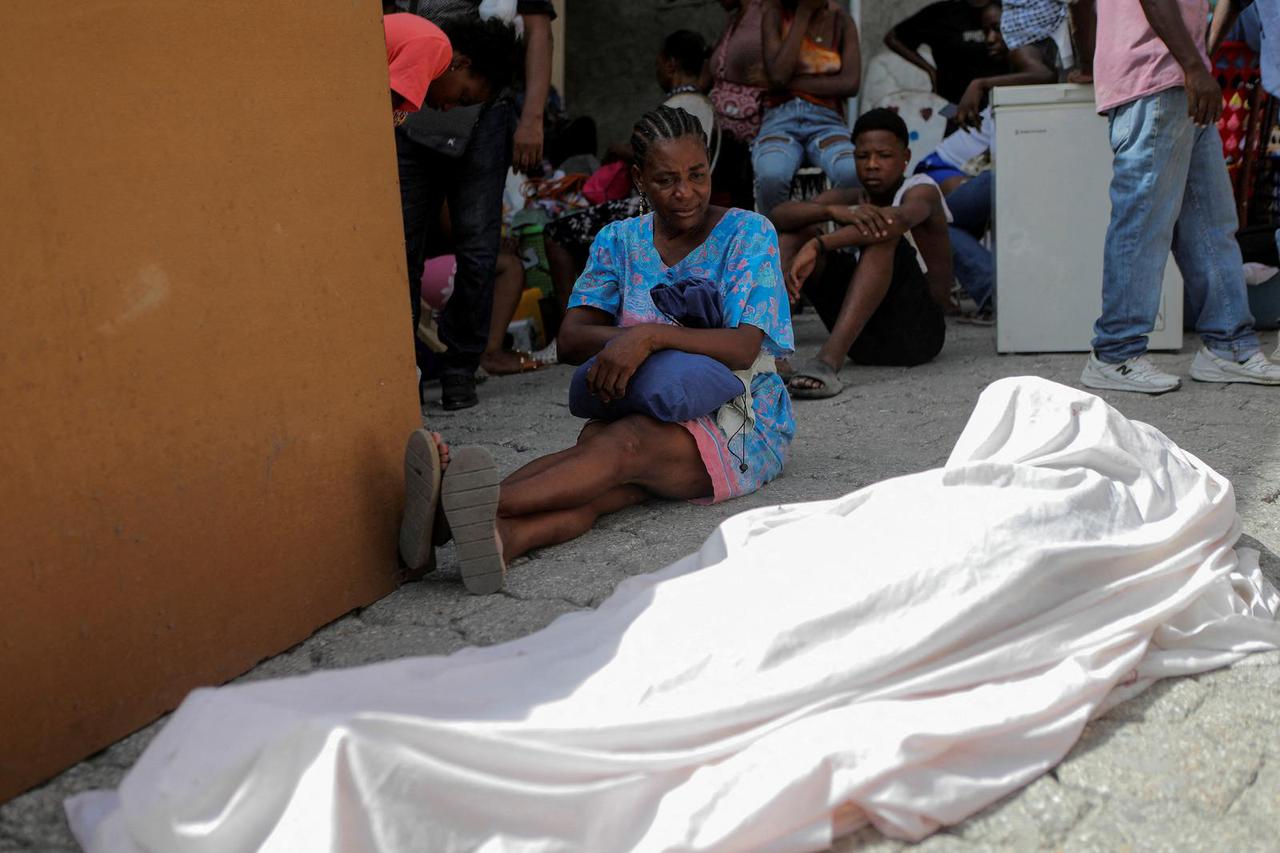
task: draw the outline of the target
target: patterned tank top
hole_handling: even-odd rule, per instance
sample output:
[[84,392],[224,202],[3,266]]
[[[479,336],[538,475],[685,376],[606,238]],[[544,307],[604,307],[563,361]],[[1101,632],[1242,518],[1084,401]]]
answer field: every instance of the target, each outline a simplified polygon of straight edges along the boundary
[[[796,75],[832,75],[840,73],[842,69],[842,55],[839,44],[825,45],[815,41],[807,32],[803,39],[795,70]],[[789,89],[788,96],[779,100],[788,100],[792,98],[800,98],[843,114],[843,103],[840,99],[818,96]],[[782,38],[786,39],[790,32],[794,22],[794,12],[784,11],[782,21]],[[838,17],[835,26],[836,36],[835,41],[839,42],[844,34]]]

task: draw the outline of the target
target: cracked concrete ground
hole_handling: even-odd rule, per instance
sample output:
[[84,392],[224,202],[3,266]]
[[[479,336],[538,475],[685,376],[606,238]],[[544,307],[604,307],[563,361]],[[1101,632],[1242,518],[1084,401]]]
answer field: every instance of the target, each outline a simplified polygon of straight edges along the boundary
[[[654,502],[619,513],[579,540],[514,563],[505,592],[484,598],[470,597],[460,587],[451,547],[441,551],[439,571],[317,631],[302,644],[257,666],[244,679],[278,677],[405,656],[446,654],[469,644],[491,644],[529,634],[566,612],[598,605],[625,576],[652,571],[695,549],[722,519],[753,506],[830,498],[879,480],[944,463],[982,387],[1003,376],[1034,374],[1073,385],[1078,379],[1083,355],[996,356],[992,330],[952,324],[947,345],[937,362],[917,369],[845,368],[846,391],[834,400],[797,402],[799,432],[785,476],[755,495],[712,508]],[[1089,725],[1084,737],[1054,771],[982,812],[913,846],[867,831],[837,844],[835,851],[1059,851],[1280,851],[1280,745],[1274,736],[1280,717],[1280,652],[1253,657],[1230,669],[1162,683]],[[1264,571],[1279,582],[1280,578],[1280,389],[1188,383],[1181,391],[1157,398],[1111,392],[1103,396],[1132,418],[1153,424],[1233,480],[1248,545],[1262,551]],[[479,443],[491,448],[504,472],[570,443],[578,425],[566,410],[568,367],[482,385],[482,407],[459,413],[430,412],[429,423],[456,444]],[[161,724],[145,728],[0,808],[0,850],[75,851],[62,816],[61,799],[80,790],[115,786]],[[796,320],[802,353],[814,350],[822,335],[811,311]],[[1154,356],[1161,367],[1184,375],[1198,343],[1189,335],[1182,354]],[[1269,353],[1276,343],[1273,333],[1263,339]]]

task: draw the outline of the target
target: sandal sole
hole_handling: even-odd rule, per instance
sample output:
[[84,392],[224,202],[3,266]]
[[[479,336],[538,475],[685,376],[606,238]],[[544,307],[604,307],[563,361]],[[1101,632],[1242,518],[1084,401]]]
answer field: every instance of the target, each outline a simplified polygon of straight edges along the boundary
[[439,456],[433,439],[426,430],[417,430],[410,436],[406,446],[404,460],[405,488],[405,505],[399,537],[399,550],[401,558],[410,570],[434,570],[433,529],[439,502],[442,471]]
[[505,580],[505,565],[498,542],[496,523],[500,488],[497,467],[491,455],[485,449],[470,447],[451,452],[450,464],[445,472],[442,485],[441,503],[458,552],[461,575],[466,589],[473,594],[480,595],[495,593],[503,587]]

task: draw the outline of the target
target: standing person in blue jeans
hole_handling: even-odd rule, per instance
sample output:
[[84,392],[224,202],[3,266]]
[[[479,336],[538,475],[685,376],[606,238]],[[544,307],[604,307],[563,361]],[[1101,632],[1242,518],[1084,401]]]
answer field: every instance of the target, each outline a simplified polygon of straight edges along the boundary
[[1082,373],[1081,383],[1090,388],[1159,394],[1180,388],[1180,378],[1159,370],[1147,355],[1148,334],[1153,330],[1161,300],[1163,270],[1171,247],[1184,279],[1188,304],[1203,344],[1190,367],[1190,377],[1199,381],[1280,385],[1280,367],[1262,355],[1249,310],[1240,250],[1234,236],[1239,225],[1216,122],[1222,111],[1222,93],[1211,72],[1206,53],[1210,0],[1099,0],[1094,73],[1098,110],[1108,116],[1115,168],[1111,186],[1112,213],[1105,244],[1102,313],[1094,328],[1093,350]]
[[752,151],[757,207],[766,216],[776,205],[788,199],[793,175],[805,161],[821,167],[835,188],[857,187],[854,151],[844,113],[844,101],[857,94],[860,84],[861,61],[857,26],[847,11],[833,0],[765,0],[762,23],[765,73],[772,90],[766,101],[767,109]]

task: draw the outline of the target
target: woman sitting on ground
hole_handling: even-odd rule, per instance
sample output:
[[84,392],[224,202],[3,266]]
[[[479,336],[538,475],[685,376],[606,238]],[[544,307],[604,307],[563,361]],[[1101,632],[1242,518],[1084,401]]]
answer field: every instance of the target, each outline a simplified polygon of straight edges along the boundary
[[[751,493],[780,474],[795,431],[791,408],[782,380],[770,367],[771,358],[791,353],[793,338],[774,229],[766,219],[752,212],[711,206],[707,137],[689,113],[665,106],[644,116],[634,128],[632,178],[654,212],[607,226],[594,241],[587,268],[577,282],[558,339],[561,361],[578,364],[597,357],[586,378],[590,391],[605,402],[623,397],[636,370],[653,354],[667,349],[706,356],[735,371],[750,371],[751,419],[731,436],[719,424],[715,412],[684,423],[669,423],[638,414],[586,424],[575,446],[531,462],[499,484],[493,459],[482,448],[449,449],[421,430],[411,437],[406,457],[407,505],[401,540],[401,552],[412,570],[429,564],[437,494],[458,549],[463,580],[472,593],[494,592],[502,585],[506,562],[533,549],[567,541],[588,531],[600,516],[654,497],[712,503]],[[651,292],[656,285],[703,279],[717,285],[723,309],[721,328],[678,327],[656,308]]]

